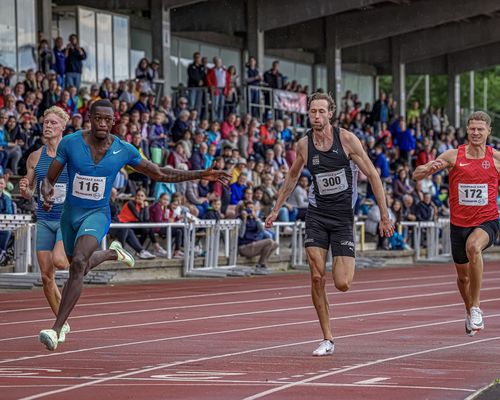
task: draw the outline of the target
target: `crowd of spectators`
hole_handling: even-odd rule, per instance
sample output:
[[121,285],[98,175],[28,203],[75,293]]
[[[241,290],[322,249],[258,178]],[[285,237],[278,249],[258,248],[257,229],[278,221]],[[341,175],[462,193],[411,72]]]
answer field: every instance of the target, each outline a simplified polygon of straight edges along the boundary
[[[52,49],[46,40],[41,40],[38,52],[38,70],[29,70],[18,80],[10,68],[0,65],[0,176],[0,206],[2,212],[29,212],[35,209],[34,203],[23,200],[6,201],[13,189],[10,176],[24,174],[27,156],[44,144],[41,136],[44,110],[56,104],[72,117],[64,134],[90,128],[89,107],[96,99],[110,99],[116,115],[113,134],[137,147],[142,156],[161,166],[183,169],[206,169],[212,167],[231,171],[232,179],[229,187],[202,180],[175,184],[154,182],[129,166],[121,170],[113,185],[112,214],[114,222],[179,222],[187,215],[203,219],[240,218],[244,223],[240,238],[241,254],[270,254],[275,245],[273,232],[265,229],[262,224],[277,198],[277,194],[296,155],[296,141],[306,133],[293,127],[289,116],[283,114],[280,119],[274,119],[272,114],[239,113],[237,105],[239,101],[238,76],[234,67],[226,68],[218,57],[214,58],[213,68],[208,67],[207,58],[196,52],[188,68],[187,97],[180,96],[173,105],[170,96],[158,97],[155,92],[159,68],[158,60],[141,59],[136,70],[136,79],[114,82],[107,78],[89,88],[81,86],[81,74],[86,55],[85,49],[79,46],[77,36],[72,34],[66,47],[62,38],[57,38]],[[398,118],[394,99],[382,92],[374,104],[362,104],[354,93],[348,91],[343,99],[335,124],[351,131],[361,140],[384,182],[392,217],[395,222],[406,220],[429,221],[449,214],[447,177],[445,173],[414,183],[410,177],[414,167],[429,161],[448,149],[455,147],[464,140],[464,133],[452,127],[442,109],[422,109],[417,100],[413,102],[406,119]],[[110,233],[132,247],[142,259],[164,256],[167,252],[158,242],[157,235],[165,236],[167,232],[157,229],[118,229]],[[279,62],[274,62],[271,69],[263,74],[256,68],[257,60],[250,58],[244,79],[247,84],[257,86],[264,82],[271,87],[307,93],[308,89],[286,79],[279,71]],[[289,222],[304,218],[307,206],[310,177],[306,169],[291,196],[280,210],[278,221]],[[359,176],[360,195],[355,210],[357,215],[367,220],[367,232],[375,233],[380,215],[374,203],[373,193],[365,177]],[[407,231],[386,241],[379,240],[379,248],[404,248],[409,245]],[[182,257],[183,233],[181,229],[173,230],[174,256]],[[213,115],[204,110],[203,92],[198,89],[207,86],[213,97]],[[8,240],[0,234],[0,252],[5,252]],[[151,252],[143,246],[151,242]],[[265,256],[258,264],[265,266]],[[248,245],[261,240],[258,245]]]

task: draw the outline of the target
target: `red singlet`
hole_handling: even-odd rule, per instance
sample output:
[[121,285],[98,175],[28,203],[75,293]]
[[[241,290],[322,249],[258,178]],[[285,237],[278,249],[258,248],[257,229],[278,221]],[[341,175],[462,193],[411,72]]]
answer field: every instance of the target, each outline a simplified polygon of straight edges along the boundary
[[450,193],[449,198],[451,224],[461,227],[475,227],[480,225],[484,222],[499,219],[499,210],[496,202],[498,191],[498,184],[500,175],[495,166],[493,155],[493,149],[487,145],[485,158],[479,159],[472,159],[466,158],[465,150],[466,146],[462,145],[458,147],[458,152],[455,165],[449,172]]

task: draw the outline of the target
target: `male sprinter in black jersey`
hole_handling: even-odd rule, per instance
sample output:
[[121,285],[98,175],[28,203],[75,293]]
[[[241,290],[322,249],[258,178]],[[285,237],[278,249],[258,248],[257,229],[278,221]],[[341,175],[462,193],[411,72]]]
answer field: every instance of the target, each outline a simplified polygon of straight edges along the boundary
[[330,95],[323,93],[315,93],[308,98],[308,113],[312,129],[298,142],[297,157],[293,164],[279,193],[278,199],[266,221],[266,227],[270,228],[278,215],[278,211],[295,188],[303,167],[306,166],[312,175],[312,183],[309,193],[309,204],[306,217],[306,229],[305,246],[311,272],[312,288],[312,298],[323,333],[324,339],[312,354],[316,356],[332,355],[334,348],[333,337],[330,326],[329,305],[325,289],[326,278],[325,274],[327,253],[331,246],[333,258],[333,278],[336,288],[341,291],[348,291],[354,275],[355,264],[354,223],[353,207],[357,197],[357,166],[367,176],[372,187],[379,207],[381,211],[380,234],[389,238],[394,232],[394,227],[389,218],[383,186],[377,171],[364,150],[360,141],[354,134],[344,129],[334,128],[330,123],[335,110],[335,104]]

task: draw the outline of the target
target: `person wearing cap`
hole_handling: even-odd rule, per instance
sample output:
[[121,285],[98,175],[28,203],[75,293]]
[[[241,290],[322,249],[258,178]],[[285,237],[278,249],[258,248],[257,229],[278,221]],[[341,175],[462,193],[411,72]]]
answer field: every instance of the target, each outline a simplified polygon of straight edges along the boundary
[[65,68],[66,70],[65,63],[65,52],[63,38],[58,36],[55,40],[55,44],[53,50],[54,57],[54,61],[52,67],[52,69],[47,72],[47,75],[54,73],[56,79],[59,86],[63,86],[64,84]]

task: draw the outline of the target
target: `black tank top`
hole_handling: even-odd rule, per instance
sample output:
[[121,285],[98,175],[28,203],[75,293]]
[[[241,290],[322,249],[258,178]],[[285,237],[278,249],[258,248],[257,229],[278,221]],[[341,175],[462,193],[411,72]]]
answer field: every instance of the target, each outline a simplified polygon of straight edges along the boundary
[[327,151],[320,151],[315,148],[313,141],[313,130],[308,131],[308,154],[307,167],[312,176],[312,183],[309,192],[309,209],[327,215],[333,212],[343,212],[351,216],[357,197],[357,166],[346,155],[341,144],[340,136],[338,128],[333,128],[333,143],[331,148]]

